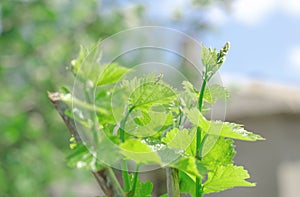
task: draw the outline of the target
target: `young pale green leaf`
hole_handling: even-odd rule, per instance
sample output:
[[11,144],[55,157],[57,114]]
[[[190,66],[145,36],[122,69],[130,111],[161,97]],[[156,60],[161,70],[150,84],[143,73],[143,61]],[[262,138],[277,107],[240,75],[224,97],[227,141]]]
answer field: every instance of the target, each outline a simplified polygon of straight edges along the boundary
[[[124,90],[123,92],[120,88],[116,88],[114,84],[108,84],[110,85],[105,85],[97,87],[96,89],[96,93],[95,104],[98,108],[102,109],[106,109],[106,113],[104,113],[98,110],[97,112],[98,120],[100,124],[105,124],[107,123],[114,124],[124,117],[122,115],[124,112],[124,106],[127,101],[128,100],[123,97],[124,95]],[[116,116],[117,113],[120,116]]]
[[[196,130],[194,129],[186,129],[180,130],[177,128],[173,128],[175,129],[170,130],[162,140],[168,147],[168,148],[173,149],[179,152],[185,153],[193,142],[196,135]],[[191,155],[191,153],[190,152],[186,153]]]
[[165,137],[162,138],[161,141],[166,144],[170,143],[176,136],[179,131],[179,129],[177,128],[173,128],[173,129],[167,132]]
[[204,75],[204,80],[209,81],[212,76],[216,73],[224,62],[230,47],[230,43],[228,41],[220,50],[221,51],[217,52],[216,49],[208,48],[204,45],[202,43],[201,57],[202,55],[202,62],[205,68]]
[[168,112],[164,119],[165,120],[163,125],[164,126],[160,128],[160,131],[162,131],[168,128],[174,124],[174,117],[172,113],[173,112]]
[[196,97],[197,98],[199,94],[199,91],[196,89],[195,88],[193,84],[188,81],[183,81],[182,83],[183,87],[187,94],[188,92],[189,96],[194,97]]
[[161,132],[162,130],[167,127],[171,124],[173,123],[172,116],[171,117],[169,116],[173,114],[168,113],[168,114],[164,111],[158,111],[152,108],[148,110],[143,109],[145,110],[136,109],[132,111],[130,115],[130,119],[127,120],[125,127],[125,131],[130,134],[134,136],[141,137],[146,137],[158,135],[159,135],[160,138]]
[[144,109],[148,110],[151,106],[156,105],[162,105],[171,103],[176,97],[176,95],[172,88],[164,84],[157,82],[148,82],[150,83],[145,83],[140,86],[134,90],[130,96],[129,103],[136,108]]
[[134,117],[134,121],[137,125],[142,126],[148,125],[151,121],[151,116],[145,111],[141,111],[141,115],[136,117],[135,119]]
[[98,43],[92,45],[88,48],[86,48],[82,46],[80,47],[80,51],[78,57],[74,60],[71,61],[71,70],[76,77],[78,79],[82,82],[84,83],[88,83],[89,85],[94,86],[95,83],[96,85],[96,80],[100,74],[101,68],[97,61],[93,59],[94,57],[99,56],[98,58],[99,60],[100,56],[98,53],[99,52],[97,47]]
[[242,125],[231,123],[219,121],[212,121],[206,120],[206,118],[200,113],[198,109],[194,108],[193,108],[189,110],[187,108],[185,111],[186,113],[188,118],[193,125],[198,127],[199,126],[204,132],[209,134],[211,135],[215,135],[229,138],[247,141],[265,140],[261,136],[245,130],[242,126]]
[[[216,170],[214,169],[221,165],[231,164],[233,161],[233,156],[234,158],[236,151],[235,153],[233,142],[233,140],[229,139],[224,139],[223,137],[219,137],[212,149],[210,149],[208,153],[203,157],[202,161],[205,166],[210,170]],[[205,142],[204,145],[205,147]]]
[[193,176],[198,177],[203,177],[203,175],[207,173],[207,170],[205,166],[198,160],[195,157],[191,156],[189,157],[182,157],[175,161],[169,164],[169,166],[180,170]]
[[207,194],[211,193],[218,192],[235,187],[251,187],[255,186],[255,183],[251,183],[245,180],[249,178],[250,177],[247,171],[241,166],[235,166],[231,164],[223,166],[218,166],[216,170],[208,173],[208,177],[205,183],[204,184],[204,193]]
[[188,119],[192,124],[192,125],[196,126],[200,126],[202,129],[207,130],[209,127],[209,121],[207,120],[206,119],[197,108],[193,107],[195,108],[188,109],[184,109],[184,111],[186,114]]
[[124,150],[122,150],[122,154],[126,157],[126,159],[135,161],[138,164],[158,164],[161,162],[160,158],[156,152],[148,145],[144,142],[138,139],[128,139],[123,143],[119,146]]
[[210,127],[208,131],[208,133],[212,132],[209,130],[220,130],[220,134],[218,135],[225,137],[239,140],[250,141],[264,140],[264,138],[259,135],[255,134],[251,132],[247,131],[242,127],[244,125],[241,125],[233,123],[217,121],[211,121]]
[[214,104],[218,99],[223,99],[227,100],[229,97],[229,93],[226,88],[217,84],[213,84],[215,85],[210,86],[205,89],[204,96],[204,101],[205,101],[210,104]]
[[180,97],[180,102],[183,107],[188,108],[188,109],[198,105],[199,93],[189,81],[183,81],[182,84],[184,89],[185,90],[179,93]]
[[83,63],[88,55],[88,49],[87,49],[82,46],[80,46],[80,51],[78,56],[77,59],[71,61],[71,67],[70,65],[71,71],[72,71],[75,76],[76,74],[76,76],[81,74],[80,71],[82,63]]
[[[153,189],[153,185],[151,181],[142,182],[138,179],[137,179],[134,195],[134,197],[151,197]],[[134,178],[133,174],[130,174],[131,181],[132,183]]]
[[77,58],[71,62],[71,69],[78,79],[79,79],[83,82],[87,82],[89,81],[92,86],[96,85],[97,87],[102,85],[115,83],[121,79],[130,69],[121,66],[116,63],[112,63],[104,65],[100,65],[97,60],[101,58],[101,54],[98,49],[98,43],[97,43],[89,48],[85,48],[81,46],[79,54]]
[[103,66],[98,74],[99,77],[97,79],[96,85],[99,86],[107,84],[110,84],[118,82],[123,76],[124,75],[130,71],[130,69],[123,67],[116,63],[110,63],[112,64],[107,64]]
[[67,157],[67,164],[69,167],[76,168],[81,168],[94,171],[97,170],[99,170],[104,166],[98,162],[96,156],[95,156],[89,151],[85,145],[81,143],[77,143],[72,150],[71,154]]
[[218,62],[218,54],[215,48],[214,49],[210,48],[208,48],[204,45],[202,44],[201,56],[202,58],[202,64],[203,64],[205,68],[207,73],[210,72],[212,72],[214,74],[219,68],[217,64]]

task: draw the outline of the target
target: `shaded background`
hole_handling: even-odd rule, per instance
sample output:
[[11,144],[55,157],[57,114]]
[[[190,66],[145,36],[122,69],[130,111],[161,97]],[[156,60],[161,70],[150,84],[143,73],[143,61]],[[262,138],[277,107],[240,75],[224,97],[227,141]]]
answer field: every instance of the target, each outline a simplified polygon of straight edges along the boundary
[[[282,1],[276,0],[256,1],[244,0],[202,0],[130,1],[88,0],[84,1],[74,0],[25,0],[21,1],[9,0],[1,0],[0,5],[0,155],[0,196],[95,196],[99,191],[92,176],[84,171],[69,169],[65,163],[65,156],[69,151],[69,133],[58,115],[53,109],[46,96],[46,90],[56,90],[63,85],[72,85],[72,76],[66,69],[71,59],[76,57],[80,44],[86,45],[130,27],[145,25],[160,25],[180,30],[211,46],[219,48],[228,40],[233,44],[230,54],[220,73],[226,85],[232,93],[232,101],[228,106],[226,119],[247,125],[247,129],[256,131],[268,139],[264,142],[251,143],[237,142],[238,153],[236,159],[237,163],[246,166],[252,176],[251,180],[257,182],[257,188],[240,188],[208,196],[231,196],[298,197],[300,181],[300,76],[300,4],[295,0]],[[155,176],[153,178],[159,183],[163,177]],[[194,53],[186,46],[181,46],[186,48],[186,53]]]

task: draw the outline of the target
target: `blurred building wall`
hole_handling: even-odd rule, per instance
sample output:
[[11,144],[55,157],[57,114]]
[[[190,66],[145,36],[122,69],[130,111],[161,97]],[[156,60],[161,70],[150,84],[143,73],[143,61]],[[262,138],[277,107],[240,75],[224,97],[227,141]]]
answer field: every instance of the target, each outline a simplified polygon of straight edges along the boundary
[[213,197],[273,197],[298,197],[300,192],[300,98],[300,89],[281,85],[273,85],[260,82],[252,82],[239,87],[233,92],[231,101],[228,106],[226,120],[244,124],[246,129],[258,133],[267,139],[265,141],[255,142],[245,142],[237,141],[236,146],[237,154],[235,160],[238,165],[244,165],[251,175],[250,181],[258,183],[255,188],[237,188],[216,194],[207,195]]

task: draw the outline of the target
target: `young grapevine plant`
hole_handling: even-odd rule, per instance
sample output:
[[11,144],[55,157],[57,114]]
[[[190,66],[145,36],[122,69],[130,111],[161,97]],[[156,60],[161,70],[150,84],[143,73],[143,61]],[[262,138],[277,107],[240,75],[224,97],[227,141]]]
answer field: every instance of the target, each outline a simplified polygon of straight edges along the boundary
[[[123,67],[116,63],[98,66],[97,61],[90,61],[88,57],[96,54],[96,46],[88,49],[82,48],[77,59],[72,61],[71,68],[83,93],[83,95],[77,95],[64,88],[58,93],[49,93],[49,97],[63,118],[72,134],[71,145],[72,152],[67,158],[68,166],[87,169],[93,172],[106,196],[117,196],[144,197],[152,195],[153,186],[150,181],[143,182],[139,181],[139,171],[145,170],[147,166],[157,166],[166,169],[168,193],[161,196],[178,197],[182,194],[188,194],[193,197],[201,197],[206,194],[223,191],[235,187],[252,187],[256,184],[248,181],[249,174],[243,167],[234,165],[235,148],[234,140],[254,141],[263,139],[262,137],[245,130],[242,125],[214,120],[206,119],[205,113],[209,112],[218,99],[229,99],[229,92],[220,85],[211,83],[212,79],[223,63],[229,49],[229,42],[220,51],[202,46],[202,63],[204,67],[202,74],[202,84],[195,86],[188,81],[183,81],[181,91],[165,83],[162,74],[152,74],[133,77],[134,69]],[[116,178],[118,173],[116,169],[121,170],[122,178]]]

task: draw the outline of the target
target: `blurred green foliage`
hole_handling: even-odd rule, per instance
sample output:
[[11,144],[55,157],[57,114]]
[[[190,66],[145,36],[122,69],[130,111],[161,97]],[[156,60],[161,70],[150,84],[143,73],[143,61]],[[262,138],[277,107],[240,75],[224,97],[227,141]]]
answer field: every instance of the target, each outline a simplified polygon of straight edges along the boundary
[[[0,2],[0,32],[0,113],[0,130],[1,134],[0,141],[0,197],[51,196],[55,195],[49,188],[59,180],[63,180],[66,184],[80,176],[84,181],[83,172],[67,169],[64,159],[69,147],[68,143],[69,133],[60,118],[47,98],[46,91],[54,91],[62,84],[68,82],[72,83],[72,76],[66,70],[70,60],[78,54],[80,44],[87,44],[108,36],[126,27],[125,19],[120,11],[112,14],[108,24],[98,16],[99,1],[91,0],[82,1],[78,0],[67,1],[51,0],[33,0],[25,1],[5,0]],[[65,192],[63,196],[73,195]]]

